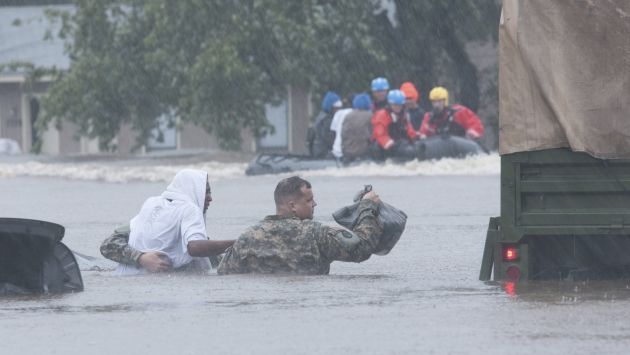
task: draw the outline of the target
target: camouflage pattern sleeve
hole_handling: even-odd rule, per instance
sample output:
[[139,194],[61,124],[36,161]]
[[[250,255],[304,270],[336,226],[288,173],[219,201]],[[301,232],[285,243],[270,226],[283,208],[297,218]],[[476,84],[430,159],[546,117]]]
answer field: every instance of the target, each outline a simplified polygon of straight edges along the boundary
[[106,258],[123,264],[139,265],[139,259],[142,253],[128,244],[129,235],[130,233],[128,224],[127,225],[116,228],[113,234],[102,242],[100,249],[101,254]]
[[371,255],[378,244],[382,231],[382,227],[377,218],[378,208],[378,204],[366,199],[360,202],[359,207],[360,211],[358,220],[351,232],[340,228],[335,228],[322,225],[315,233],[321,255],[330,261],[338,261],[361,262],[367,260]]
[[221,260],[217,269],[217,273],[220,275],[232,274],[237,273],[246,273],[250,271],[243,266],[238,255],[238,251],[234,251],[235,245],[227,249]]

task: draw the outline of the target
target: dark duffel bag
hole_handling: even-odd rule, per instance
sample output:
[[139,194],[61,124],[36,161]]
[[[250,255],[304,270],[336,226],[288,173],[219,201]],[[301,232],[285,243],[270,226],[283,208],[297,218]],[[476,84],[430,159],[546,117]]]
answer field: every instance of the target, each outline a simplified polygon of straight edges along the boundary
[[[383,226],[383,232],[380,237],[380,241],[374,252],[377,255],[385,255],[389,253],[399,240],[405,228],[407,216],[404,212],[386,203],[381,202],[377,218]],[[355,197],[353,205],[347,206],[340,209],[333,213],[334,220],[339,224],[351,230],[357,223],[359,215],[359,204],[364,195],[372,190],[372,185],[366,185],[364,189]]]

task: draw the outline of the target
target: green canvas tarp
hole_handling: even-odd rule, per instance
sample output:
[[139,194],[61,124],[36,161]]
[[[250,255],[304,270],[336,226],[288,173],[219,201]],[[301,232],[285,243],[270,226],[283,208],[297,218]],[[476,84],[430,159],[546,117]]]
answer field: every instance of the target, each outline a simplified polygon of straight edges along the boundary
[[630,159],[630,0],[609,0],[605,1],[587,0],[504,0],[499,33],[500,61],[499,77],[500,113],[500,154],[565,147],[603,159]]

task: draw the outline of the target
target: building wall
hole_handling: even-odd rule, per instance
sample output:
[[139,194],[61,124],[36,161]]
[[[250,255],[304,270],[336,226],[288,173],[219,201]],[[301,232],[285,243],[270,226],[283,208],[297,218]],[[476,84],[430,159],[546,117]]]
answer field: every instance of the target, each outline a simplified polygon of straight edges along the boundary
[[297,87],[291,87],[289,90],[289,144],[288,151],[293,154],[307,154],[308,152],[306,139],[310,118],[312,113],[309,90]]
[[219,149],[217,138],[207,133],[202,127],[190,122],[185,122],[180,125],[178,133],[178,149]]
[[[41,83],[34,86],[31,94],[25,93],[22,82],[5,83],[0,83],[0,137],[13,139],[18,142],[24,152],[31,152],[32,139],[30,98],[39,100],[45,93],[49,83]],[[42,154],[57,155],[92,154],[99,153],[97,140],[78,136],[78,126],[70,121],[63,120],[59,130],[52,122],[45,132],[40,132],[39,136],[42,141],[41,150]],[[288,142],[285,151],[296,154],[303,154],[307,152],[306,143],[307,131],[311,114],[310,95],[308,91],[304,89],[288,87],[287,98],[287,118]],[[220,149],[216,135],[207,133],[204,129],[192,123],[182,123],[177,133],[177,149],[197,149],[216,150]],[[117,148],[116,152],[125,155],[133,153],[144,153],[145,149],[133,150],[137,137],[130,124],[124,124],[114,142]],[[241,131],[241,152],[255,152],[257,148],[257,141],[253,135],[247,128]],[[43,111],[40,106],[39,115]]]
[[17,141],[22,149],[22,117],[21,84],[17,83],[0,83],[0,138],[8,138]]
[[116,142],[117,148],[116,152],[120,154],[127,154],[136,153],[136,151],[133,151],[134,146],[136,145],[137,135],[133,130],[131,124],[126,123],[121,126],[119,133],[116,138]]
[[[32,134],[33,125],[31,121],[32,120],[31,99],[39,100],[49,85],[46,83],[40,83],[31,88],[30,93],[25,92],[24,84],[21,81],[0,83],[0,137],[12,139],[18,142],[23,152],[30,152],[33,143]],[[52,123],[46,132],[42,132],[41,137],[43,141],[42,148],[42,152],[46,154],[73,154],[80,153],[81,149],[79,141],[75,136],[77,132],[77,126],[68,122],[64,122],[63,129],[58,131]],[[41,106],[39,112],[41,115]]]
[[79,127],[74,123],[65,121],[62,128],[59,132],[59,155],[67,155],[83,153],[81,150],[81,144],[80,139],[77,135]]
[[59,142],[59,131],[55,129],[49,129],[41,134],[42,143],[41,146],[41,153],[48,155],[60,155]]
[[[220,149],[217,137],[213,134],[208,134],[205,129],[191,122],[186,122],[181,124],[177,136],[178,145],[177,146],[178,149],[197,149],[218,150]],[[241,133],[242,144],[241,142],[241,151],[246,152],[253,152],[255,149],[253,142],[253,137],[247,130],[243,130]]]

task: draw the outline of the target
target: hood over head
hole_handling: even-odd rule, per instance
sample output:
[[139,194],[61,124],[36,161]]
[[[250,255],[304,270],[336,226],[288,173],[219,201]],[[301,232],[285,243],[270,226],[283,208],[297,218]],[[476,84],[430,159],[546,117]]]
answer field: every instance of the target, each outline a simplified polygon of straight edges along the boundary
[[175,176],[167,188],[161,195],[165,199],[186,201],[192,203],[197,206],[203,211],[205,202],[206,184],[208,176],[207,172],[201,170],[191,169],[181,169]]
[[327,113],[330,113],[334,107],[340,108],[342,105],[341,97],[337,94],[335,92],[329,91],[327,92],[326,92],[324,97],[322,101],[322,110]]
[[360,110],[370,111],[372,106],[372,102],[370,96],[366,93],[362,93],[355,96],[352,103],[352,107],[355,109]]

